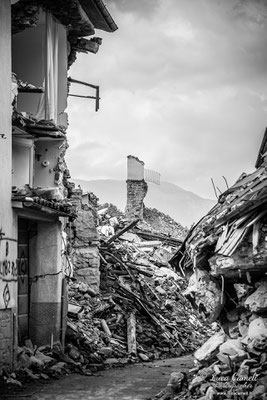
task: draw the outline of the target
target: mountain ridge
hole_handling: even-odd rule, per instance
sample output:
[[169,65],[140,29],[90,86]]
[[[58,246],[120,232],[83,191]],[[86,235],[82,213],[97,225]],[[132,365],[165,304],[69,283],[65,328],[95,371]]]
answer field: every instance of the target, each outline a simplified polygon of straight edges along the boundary
[[[216,202],[213,200],[204,198],[190,191],[186,190],[175,184],[168,182],[162,181],[159,186],[148,182],[148,192],[144,200],[145,207],[155,208],[171,217],[176,221],[180,223],[184,226],[190,226],[195,223],[211,209]],[[85,180],[73,178],[72,180],[76,186],[79,184],[84,191],[93,192],[99,199],[99,203],[111,203],[117,206],[120,210],[124,211],[126,204],[127,187],[126,182],[122,180],[106,179]]]

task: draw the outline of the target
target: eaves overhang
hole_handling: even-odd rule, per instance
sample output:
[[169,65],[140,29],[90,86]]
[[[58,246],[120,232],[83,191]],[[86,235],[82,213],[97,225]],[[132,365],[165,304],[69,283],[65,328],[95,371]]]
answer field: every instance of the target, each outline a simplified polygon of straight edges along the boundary
[[112,32],[117,31],[118,27],[112,17],[102,0],[79,0],[80,3],[82,7],[90,19],[96,29],[99,29],[108,32]]
[[37,211],[46,214],[50,216],[58,217],[62,217],[75,219],[77,216],[75,212],[59,202],[55,202],[49,201],[39,198],[35,198],[24,196],[12,196],[12,204],[13,208],[16,208]]

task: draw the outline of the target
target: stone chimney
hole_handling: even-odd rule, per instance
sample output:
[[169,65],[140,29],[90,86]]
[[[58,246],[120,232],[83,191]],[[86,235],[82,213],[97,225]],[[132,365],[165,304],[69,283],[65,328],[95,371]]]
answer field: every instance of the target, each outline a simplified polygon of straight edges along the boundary
[[147,193],[148,187],[147,183],[144,179],[144,162],[140,160],[136,157],[129,155],[127,158],[127,203],[125,211],[126,216],[129,220],[133,220],[139,218],[141,221],[143,218],[143,201]]

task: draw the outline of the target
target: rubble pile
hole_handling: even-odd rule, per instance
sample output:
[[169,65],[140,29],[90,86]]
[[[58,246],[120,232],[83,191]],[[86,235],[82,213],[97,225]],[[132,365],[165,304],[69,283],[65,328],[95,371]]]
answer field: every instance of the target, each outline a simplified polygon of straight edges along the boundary
[[[143,215],[143,219],[139,221],[134,231],[138,234],[143,234],[143,238],[146,232],[147,235],[156,236],[158,235],[164,237],[164,235],[170,238],[177,239],[179,245],[186,236],[189,230],[183,226],[168,215],[160,211],[155,208],[144,207]],[[105,203],[99,207],[99,211],[103,216],[102,220],[100,221],[100,225],[110,224],[109,223],[108,219],[113,217],[117,218],[119,222],[126,219],[125,213],[121,211],[114,205],[110,203]]]
[[245,399],[249,400],[260,399],[266,399],[267,387],[267,318],[261,317],[255,313],[246,312],[242,317],[238,324],[239,328],[228,334],[222,329],[216,333],[201,347],[194,353],[196,366],[190,372],[189,384],[183,387],[176,385],[171,392],[165,389],[158,394],[154,399],[173,399],[177,400],[194,399],[202,400]]
[[[199,317],[182,294],[186,286],[185,278],[173,271],[168,262],[172,257],[176,248],[166,242],[167,238],[163,240],[144,240],[138,235],[132,232],[138,221],[134,222],[112,235],[102,226],[100,232],[101,240],[100,253],[101,263],[100,294],[95,293],[89,286],[82,282],[75,282],[69,285],[69,305],[67,339],[69,346],[66,351],[76,349],[76,361],[80,362],[92,371],[103,368],[107,365],[120,365],[128,362],[145,361],[169,357],[173,357],[192,352],[210,335],[210,331],[199,321]],[[113,225],[115,217],[111,217]]]
[[68,374],[72,372],[87,373],[87,371],[82,368],[81,364],[77,363],[65,353],[64,355],[60,346],[56,344],[52,346],[44,346],[38,347],[32,343],[30,339],[26,339],[24,346],[18,346],[16,371],[11,372],[6,369],[5,368],[0,378],[1,395],[9,393],[11,389],[15,391],[28,382],[37,381],[44,382],[50,379],[58,379],[59,376]]
[[183,227],[183,226],[168,215],[154,208],[150,208],[144,207],[144,214],[143,212],[144,221],[149,224],[153,231],[162,233],[178,239],[184,239],[187,233],[187,229]]
[[222,329],[214,335],[195,352],[196,365],[189,380],[188,387],[179,387],[171,392],[165,390],[155,398],[164,399],[168,398],[183,399],[213,400],[246,399],[250,400],[267,398],[267,264],[266,240],[267,224],[266,212],[267,198],[267,180],[266,155],[267,135],[266,131],[260,153],[257,160],[255,172],[248,175],[243,173],[236,183],[219,196],[218,201],[214,208],[191,229],[179,250],[169,263],[189,277],[188,288],[183,292],[208,323],[218,320]]

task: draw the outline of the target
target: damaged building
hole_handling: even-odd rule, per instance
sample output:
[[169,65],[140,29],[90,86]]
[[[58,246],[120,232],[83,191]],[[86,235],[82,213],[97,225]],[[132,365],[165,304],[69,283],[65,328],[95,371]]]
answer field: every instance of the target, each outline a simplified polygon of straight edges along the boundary
[[184,294],[203,316],[208,324],[219,320],[221,329],[195,352],[196,366],[192,371],[193,375],[186,392],[180,394],[177,398],[218,399],[246,398],[250,400],[266,398],[267,388],[266,378],[267,324],[267,211],[266,207],[267,203],[267,131],[266,129],[255,164],[256,170],[249,174],[243,173],[234,185],[230,187],[218,197],[218,202],[189,232],[181,247],[170,262],[183,275],[189,278],[188,285]]
[[[1,165],[0,196],[1,200],[0,219],[0,324],[1,328],[0,343],[0,370],[4,367],[15,368],[16,362],[17,346],[29,338],[37,345],[60,343],[64,346],[67,301],[66,280],[70,267],[65,256],[66,237],[64,230],[69,220],[76,217],[75,209],[68,200],[71,189],[68,184],[69,172],[64,158],[67,147],[66,133],[68,124],[66,110],[69,85],[77,81],[68,78],[68,69],[75,60],[77,52],[96,53],[102,41],[99,37],[85,38],[95,34],[95,28],[113,33],[117,27],[109,12],[101,0],[34,1],[30,0],[1,0],[0,5],[0,53],[1,61],[0,76],[2,88],[0,96],[0,161]],[[99,105],[99,87],[88,84],[95,92],[96,111]]]
[[257,282],[265,278],[266,272],[266,188],[267,177],[266,168],[266,155],[267,131],[266,131],[260,148],[255,167],[255,172],[248,174],[243,173],[234,185],[221,194],[216,205],[190,230],[184,243],[171,261],[172,265],[182,273],[190,276],[187,292],[188,297],[198,308],[210,323],[220,318],[223,324],[236,307],[240,295],[244,296],[253,289]]

